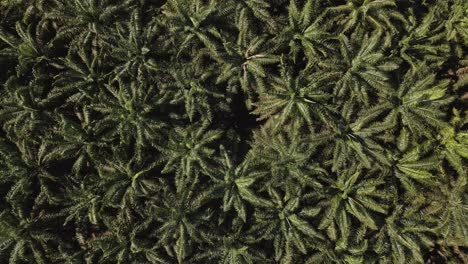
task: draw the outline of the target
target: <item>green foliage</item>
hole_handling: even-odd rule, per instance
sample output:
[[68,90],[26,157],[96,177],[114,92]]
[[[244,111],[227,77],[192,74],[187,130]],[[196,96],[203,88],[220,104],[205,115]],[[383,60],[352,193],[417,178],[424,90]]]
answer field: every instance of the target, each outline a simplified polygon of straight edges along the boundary
[[272,78],[270,82],[270,87],[263,92],[259,92],[259,102],[254,104],[256,109],[251,112],[259,116],[256,120],[261,120],[269,118],[275,119],[276,124],[275,129],[283,125],[287,120],[291,120],[291,116],[298,116],[304,122],[311,126],[313,125],[313,118],[321,121],[325,123],[333,122],[331,116],[333,110],[325,104],[331,95],[321,91],[314,81],[320,81],[321,77],[310,75],[305,71],[298,73],[298,76],[292,76],[292,73],[283,65],[280,70],[281,73],[279,77]]
[[0,263],[191,263],[259,264],[327,263],[360,264],[409,263],[468,263],[468,107],[468,2],[463,0],[64,0],[0,0]]

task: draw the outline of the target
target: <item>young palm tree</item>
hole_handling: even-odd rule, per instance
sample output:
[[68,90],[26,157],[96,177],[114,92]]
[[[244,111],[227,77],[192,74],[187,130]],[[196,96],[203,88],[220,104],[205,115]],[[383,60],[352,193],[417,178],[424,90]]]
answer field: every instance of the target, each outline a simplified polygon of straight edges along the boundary
[[268,187],[269,202],[256,207],[253,215],[255,220],[248,232],[258,241],[266,240],[273,242],[274,250],[274,260],[282,262],[292,258],[299,252],[301,254],[307,254],[311,246],[325,239],[323,235],[310,224],[309,219],[317,214],[317,210],[307,206],[301,205],[302,197],[308,197],[299,190],[292,190],[294,193],[283,192],[272,187]]
[[165,194],[163,200],[152,203],[150,209],[157,224],[157,228],[154,232],[157,238],[154,248],[164,248],[170,256],[174,257],[177,263],[183,263],[188,259],[191,254],[196,253],[195,248],[196,244],[203,244],[205,243],[212,244],[212,237],[209,227],[211,226],[210,222],[213,217],[213,212],[205,206],[210,198],[205,192],[198,193],[188,190],[184,190],[181,192],[177,192],[167,189]]
[[[360,168],[356,170],[352,169],[340,173],[337,178],[330,181],[332,188],[328,194],[321,200],[317,203],[318,210],[323,210],[321,214],[321,220],[318,228],[326,230],[330,234],[336,234],[336,245],[335,249],[345,249],[356,245],[350,245],[352,233],[356,226],[360,227],[359,232],[367,233],[370,230],[379,230],[376,214],[382,216],[389,213],[392,192],[383,188],[383,186],[386,182],[383,176],[374,176],[381,173],[377,170],[362,171]],[[365,243],[361,237],[360,241],[354,241],[360,244]]]
[[408,23],[403,14],[398,11],[397,6],[397,1],[393,0],[347,0],[346,4],[335,6],[328,8],[327,13],[334,16],[331,20],[333,20],[342,27],[342,32],[346,32],[352,30],[365,30],[374,29],[381,30],[383,29],[388,30],[388,34],[397,32],[399,27],[395,22],[399,22],[404,28]]
[[336,83],[333,93],[336,103],[341,104],[344,98],[355,97],[366,106],[369,106],[370,100],[375,99],[376,95],[385,96],[390,94],[393,89],[390,81],[391,77],[390,73],[399,68],[399,62],[398,58],[386,56],[385,51],[389,44],[387,39],[382,38],[383,30],[376,30],[370,36],[366,35],[363,39],[359,39],[349,38],[343,35],[339,37],[341,43],[339,57],[332,57],[318,63],[319,67],[324,71],[333,73]]
[[[235,211],[238,217],[245,223],[247,222],[247,203],[245,199],[249,200],[252,196],[252,192],[249,187],[254,184],[255,180],[265,174],[263,171],[253,169],[248,159],[241,163],[236,165],[237,161],[232,159],[222,144],[220,150],[221,155],[220,162],[220,167],[212,174],[208,175],[212,182],[212,186],[207,189],[212,193],[222,199],[222,208],[224,215],[220,216],[220,222],[225,221],[226,218],[230,217],[226,214],[231,211]],[[234,222],[237,219],[233,219]]]
[[61,161],[69,159],[73,159],[72,172],[79,175],[87,169],[96,165],[100,162],[108,145],[101,139],[103,135],[96,132],[93,123],[95,121],[91,116],[90,110],[85,106],[81,112],[76,111],[76,116],[80,122],[76,122],[71,118],[61,114],[59,125],[60,128],[56,136],[49,140],[51,146],[51,150],[47,155],[46,159],[52,161]]
[[431,215],[422,216],[417,212],[413,210],[404,208],[401,205],[396,207],[391,215],[386,218],[384,226],[379,230],[372,244],[375,252],[381,256],[380,263],[424,263],[422,248],[430,248],[434,246],[433,240],[431,236],[433,232],[434,221]]
[[57,234],[50,224],[59,222],[60,220],[49,215],[38,215],[32,214],[29,216],[22,216],[10,211],[3,211],[0,215],[0,221],[1,225],[0,232],[1,236],[0,245],[0,261],[13,264],[20,263],[31,263],[31,262],[44,264],[56,261],[64,261],[59,256],[64,253],[67,246],[70,247],[69,241],[65,241],[61,236]]
[[415,23],[416,26],[411,27],[408,34],[400,40],[399,44],[400,48],[400,55],[403,60],[412,66],[413,69],[416,69],[418,65],[422,64],[424,59],[424,63],[429,63],[434,67],[440,67],[445,61],[448,56],[450,56],[450,47],[445,34],[444,25],[437,22],[440,18],[436,8],[432,8],[426,15],[420,23]]
[[111,142],[118,140],[122,146],[132,146],[137,157],[142,158],[143,147],[159,145],[162,140],[164,132],[165,122],[162,116],[157,116],[159,101],[158,92],[154,86],[147,85],[143,88],[145,84],[134,81],[128,82],[118,81],[113,83],[104,85],[105,89],[102,89],[99,94],[100,100],[90,105],[91,110],[101,114],[102,118],[95,121],[93,130],[97,133],[102,135],[104,141]]
[[440,129],[448,125],[444,120],[445,114],[443,108],[453,100],[453,97],[446,95],[447,88],[450,82],[449,80],[436,80],[436,73],[430,73],[429,68],[419,65],[416,70],[408,70],[401,80],[397,89],[391,96],[387,97],[387,102],[382,103],[388,111],[387,118],[397,121],[399,125],[408,128],[412,135],[417,138],[424,136],[431,138]]
[[212,166],[210,166],[211,156],[216,152],[211,145],[212,144],[220,139],[223,133],[221,130],[212,130],[208,129],[209,123],[196,123],[187,127],[178,127],[171,131],[168,141],[163,145],[158,147],[162,154],[160,161],[165,163],[163,170],[161,171],[163,174],[176,171],[176,184],[177,188],[183,188],[185,184],[190,183],[199,172],[208,175],[212,172]]
[[332,37],[332,35],[326,31],[329,29],[329,25],[323,24],[323,17],[324,9],[318,0],[307,0],[302,9],[298,8],[296,0],[291,0],[288,7],[288,20],[289,24],[280,31],[275,42],[281,46],[285,44],[289,45],[289,56],[291,56],[294,63],[296,63],[301,51],[307,57],[309,65],[310,64],[314,63],[327,56],[329,52],[334,51],[334,46],[329,42]]
[[224,12],[217,2],[212,0],[208,1],[196,0],[197,1],[181,0],[168,0],[166,5],[164,7],[163,14],[167,17],[168,29],[172,36],[170,40],[172,44],[179,46],[177,54],[181,54],[188,48],[193,45],[196,45],[208,49],[210,55],[216,60],[219,56],[219,45],[217,42],[221,37],[221,33],[218,28],[214,26],[214,20],[219,14]]
[[125,14],[135,0],[122,0],[116,1],[103,0],[99,1],[95,0],[73,0],[69,1],[57,0],[53,2],[58,6],[46,13],[44,18],[52,20],[61,25],[60,29],[55,36],[54,41],[71,40],[74,45],[80,45],[79,43],[91,41],[95,47],[100,47],[104,44],[106,32],[109,30],[109,26],[113,24],[113,20],[120,15]]
[[265,80],[267,77],[265,67],[269,65],[276,64],[279,60],[277,56],[271,54],[272,47],[268,35],[259,35],[252,39],[248,38],[242,39],[240,30],[239,34],[239,38],[236,44],[228,42],[224,43],[225,53],[222,60],[224,65],[216,81],[217,84],[227,81],[229,86],[235,86],[239,83],[244,92],[246,92],[250,94],[255,91],[261,91],[265,90]]
[[[0,112],[0,118],[3,130],[10,134],[12,138],[17,138],[19,139],[27,137],[33,134],[42,135],[49,133],[48,129],[54,125],[54,120],[51,115],[51,109],[53,109],[55,104],[53,100],[44,95],[46,89],[43,85],[37,84],[33,82],[29,84],[22,84],[17,77],[13,76],[4,83],[2,94],[6,95],[0,98],[1,105]],[[48,124],[48,127],[43,125]]]
[[334,119],[333,115],[334,111],[328,104],[331,95],[321,89],[316,84],[315,80],[320,81],[327,77],[322,75],[309,75],[309,72],[304,70],[294,75],[285,65],[281,65],[281,77],[272,77],[270,83],[270,88],[260,93],[258,102],[254,103],[255,108],[253,114],[259,115],[258,120],[271,119],[275,124],[273,129],[278,129],[294,116],[294,119],[299,120],[310,127],[318,121],[328,125],[333,124]]
[[113,71],[113,80],[123,77],[134,78],[142,81],[150,79],[155,79],[153,75],[161,71],[160,67],[156,61],[158,57],[162,55],[157,52],[163,47],[156,49],[152,49],[153,45],[162,45],[160,38],[161,32],[159,21],[153,19],[148,22],[144,21],[142,8],[137,8],[132,13],[130,19],[127,23],[117,23],[115,31],[110,31],[114,34],[107,36],[106,44],[108,49],[112,50],[111,57],[117,61]]

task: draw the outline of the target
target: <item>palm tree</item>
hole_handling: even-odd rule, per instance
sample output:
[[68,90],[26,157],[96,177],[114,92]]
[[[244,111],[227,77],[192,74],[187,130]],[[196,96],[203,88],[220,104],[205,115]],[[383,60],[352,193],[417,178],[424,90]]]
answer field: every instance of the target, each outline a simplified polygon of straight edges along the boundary
[[440,183],[436,176],[432,171],[440,165],[439,158],[431,153],[431,146],[430,142],[424,142],[410,149],[409,134],[406,129],[403,129],[400,136],[398,144],[400,150],[393,154],[391,165],[388,169],[392,177],[396,177],[405,191],[407,195],[421,196],[426,189],[427,186],[435,186]]
[[331,95],[322,90],[317,84],[328,76],[316,74],[309,75],[309,71],[304,70],[295,75],[284,65],[281,66],[281,77],[272,77],[269,89],[259,93],[259,100],[254,103],[255,108],[253,114],[259,115],[258,120],[271,119],[275,124],[274,129],[277,129],[284,125],[288,120],[299,120],[311,127],[315,123],[313,117],[328,125],[334,121],[333,114],[334,111],[326,104],[330,101]]
[[[9,204],[16,210],[24,210],[24,208],[29,208],[28,203],[36,204],[46,202],[51,205],[55,205],[60,204],[63,200],[63,186],[59,184],[59,178],[50,172],[50,160],[46,159],[52,147],[45,140],[35,143],[25,139],[16,143],[19,152],[17,155],[22,159],[13,161],[13,163],[18,169],[9,175],[7,173],[7,180],[11,176],[10,180],[16,179],[10,187],[5,196]],[[38,191],[31,191],[38,186],[41,186]]]
[[313,63],[327,56],[330,51],[334,50],[334,46],[329,42],[332,37],[330,33],[326,32],[330,25],[323,24],[323,15],[324,11],[319,0],[307,0],[302,9],[299,9],[295,0],[290,0],[288,11],[288,20],[289,24],[282,29],[275,40],[276,43],[281,46],[288,43],[289,49],[289,53],[294,63],[296,63],[298,56],[302,50],[310,63]]
[[98,225],[101,220],[100,212],[101,204],[101,198],[97,187],[99,186],[96,184],[82,183],[79,184],[71,182],[65,187],[66,195],[69,199],[68,203],[64,204],[63,208],[60,212],[60,214],[66,216],[65,220],[63,222],[64,227],[71,222],[78,223],[90,223],[94,225]]
[[19,215],[13,211],[5,210],[0,215],[0,221],[1,225],[0,230],[0,260],[5,263],[9,263],[13,264],[20,263],[37,263],[44,264],[56,261],[59,262],[64,260],[60,258],[61,253],[65,255],[66,248],[71,246],[69,241],[64,241],[63,236],[57,235],[56,227],[52,228],[51,222],[59,225],[59,219],[51,215],[42,214],[36,215],[32,214],[28,216]]
[[17,76],[30,75],[34,73],[34,77],[42,77],[43,68],[47,68],[47,63],[51,62],[55,54],[53,49],[49,46],[50,42],[45,36],[48,34],[47,30],[42,29],[47,27],[46,21],[41,21],[36,24],[38,25],[30,24],[26,28],[22,23],[18,22],[15,24],[15,28],[17,36],[12,35],[1,29],[0,30],[0,40],[6,47],[2,49],[0,54],[5,57],[17,58],[18,62]]
[[[221,154],[220,165],[213,173],[208,175],[210,177],[212,186],[208,188],[209,192],[213,192],[217,196],[222,199],[222,209],[225,214],[232,210],[236,212],[238,217],[245,223],[247,220],[247,205],[244,199],[248,199],[252,196],[252,192],[249,187],[254,183],[256,179],[264,175],[264,172],[253,169],[250,165],[250,161],[247,159],[240,164],[236,164],[237,161],[232,159],[222,144],[219,149]],[[225,220],[226,216],[222,214],[220,222]]]
[[[172,77],[173,82],[161,84],[164,96],[168,99],[170,104],[176,106],[175,108],[183,109],[186,111],[180,114],[180,118],[187,118],[192,122],[202,119],[212,121],[218,113],[214,113],[212,105],[216,101],[220,107],[220,110],[224,110],[227,112],[230,107],[224,98],[224,89],[210,82],[210,79],[214,77],[210,72],[215,71],[214,67],[199,67],[192,64],[188,65],[184,63],[174,63],[174,66],[169,73]],[[180,113],[174,113],[175,116]]]
[[468,132],[461,129],[467,121],[462,119],[460,111],[454,108],[453,113],[454,117],[452,119],[449,125],[441,129],[437,138],[440,142],[442,155],[461,177],[466,174],[466,166],[463,161],[463,160],[468,158]]
[[159,39],[161,32],[160,26],[158,20],[154,19],[146,23],[143,21],[141,8],[136,8],[131,15],[130,20],[126,23],[117,23],[115,31],[111,31],[113,34],[107,37],[107,48],[112,51],[111,55],[117,62],[113,70],[113,80],[123,77],[128,77],[137,79],[141,81],[148,79],[153,79],[155,74],[160,70],[156,60],[160,55],[154,45],[162,45]]
[[129,158],[120,151],[116,151],[113,157],[97,167],[99,178],[99,185],[101,190],[106,190],[103,194],[101,200],[105,206],[118,209],[119,217],[130,221],[135,215],[142,214],[143,205],[140,198],[151,193],[157,186],[157,182],[149,178],[148,174],[158,165],[155,161],[148,161],[148,157],[144,160],[139,160],[137,156]]
[[422,215],[418,211],[409,209],[405,209],[401,204],[393,210],[393,213],[386,218],[385,223],[380,229],[375,237],[375,239],[372,243],[374,251],[381,256],[380,263],[423,263],[424,261],[422,250],[425,248],[430,248],[434,246],[432,235],[434,231],[433,227],[435,222],[432,215]]
[[180,192],[175,192],[167,188],[162,200],[153,201],[150,206],[150,211],[152,216],[157,224],[157,229],[153,231],[155,236],[157,237],[157,241],[153,248],[155,249],[164,247],[167,253],[175,258],[177,263],[184,263],[195,250],[196,244],[212,244],[213,236],[211,231],[209,231],[210,223],[213,217],[213,212],[205,206],[210,199],[209,194],[205,192],[197,192],[187,189]]
[[381,96],[389,95],[393,90],[390,80],[390,73],[399,68],[399,62],[398,58],[386,56],[384,52],[389,44],[386,40],[381,37],[383,32],[381,29],[373,32],[371,36],[364,36],[364,39],[347,38],[344,34],[339,37],[341,43],[339,57],[331,57],[317,64],[324,72],[328,72],[336,80],[336,84],[333,89],[333,94],[338,104],[342,104],[344,98],[355,97],[366,106],[369,106],[370,100],[374,98],[379,94]]
[[[447,39],[453,43],[463,43],[464,45],[468,45],[468,31],[467,29],[468,21],[467,17],[468,13],[467,8],[468,10],[468,5],[465,1],[461,0],[455,0],[453,4],[448,8],[451,12],[448,18],[445,23],[445,29],[446,27],[447,36],[446,34]],[[455,44],[458,46],[457,53],[462,55],[460,44]],[[441,3],[442,6],[445,3]]]
[[431,66],[440,67],[450,55],[450,47],[446,40],[444,25],[437,22],[440,18],[436,8],[431,8],[421,22],[411,27],[408,33],[399,41],[400,51],[400,55],[403,60],[412,66],[413,70],[422,63],[430,63]]
[[158,96],[158,92],[154,86],[134,81],[128,82],[118,81],[113,83],[104,85],[105,89],[101,90],[98,96],[101,100],[90,105],[91,110],[103,115],[104,117],[94,122],[94,132],[103,135],[103,140],[110,142],[118,139],[121,145],[126,146],[132,146],[135,150],[137,157],[142,158],[142,151],[145,146],[155,146],[161,143],[166,125],[162,116],[156,116],[157,110],[161,100]]
[[[276,30],[279,26],[271,14],[270,10],[272,6],[268,1],[262,0],[230,0],[225,6],[234,6],[231,8],[235,9],[235,16],[239,23],[243,23],[253,27],[261,22],[265,24],[266,29],[272,32]],[[239,28],[240,32],[246,28]],[[253,31],[260,30],[259,28],[255,28]]]
[[387,112],[387,118],[395,120],[399,126],[405,127],[417,138],[424,136],[430,138],[437,133],[436,131],[448,125],[443,120],[445,116],[443,108],[453,100],[453,97],[447,96],[446,93],[450,80],[444,80],[436,81],[436,73],[430,73],[429,69],[420,64],[416,70],[408,70],[399,83],[399,87],[386,100],[387,102],[382,103],[382,110]]
[[49,94],[51,98],[62,101],[64,106],[74,103],[75,105],[79,104],[84,105],[90,102],[95,94],[99,92],[103,88],[104,84],[107,80],[106,76],[107,74],[103,64],[108,58],[105,51],[102,49],[93,50],[89,41],[73,48],[70,48],[66,57],[61,59],[54,64],[54,67],[60,71],[54,77],[53,87]]
[[222,57],[223,65],[221,72],[216,81],[217,84],[227,81],[229,86],[236,86],[240,81],[240,85],[244,91],[250,94],[255,91],[261,91],[265,90],[265,80],[267,77],[265,66],[271,65],[276,63],[280,60],[276,56],[271,54],[272,48],[269,40],[269,36],[265,34],[259,35],[252,39],[248,38],[241,38],[242,31],[240,31],[238,40],[236,44],[229,42],[224,43],[225,53]]
[[294,122],[285,126],[283,131],[276,132],[272,131],[270,124],[267,124],[260,129],[253,132],[253,139],[251,149],[246,158],[252,165],[255,169],[263,174],[258,176],[259,180],[262,184],[278,188],[282,186],[291,184],[301,186],[307,186],[319,189],[324,188],[318,179],[322,176],[326,177],[326,172],[317,161],[312,158],[317,150],[310,142],[308,137],[303,135],[299,122]]
[[52,109],[55,104],[53,100],[49,97],[43,95],[46,88],[42,85],[33,82],[26,85],[22,84],[20,80],[17,77],[13,76],[7,80],[4,86],[4,92],[6,96],[1,96],[0,101],[2,106],[0,109],[0,119],[4,130],[14,138],[26,138],[33,134],[42,135],[49,132],[47,129],[54,126],[54,121],[50,109]]
[[166,144],[157,147],[162,153],[160,161],[165,163],[162,173],[176,172],[176,184],[177,188],[182,188],[200,172],[207,175],[211,174],[212,166],[210,166],[210,160],[215,151],[211,146],[211,144],[217,141],[222,137],[222,130],[208,130],[208,123],[195,123],[187,127],[177,127],[172,131]]
[[273,242],[275,255],[274,256],[275,261],[287,260],[295,255],[297,250],[304,255],[308,253],[311,247],[324,241],[325,237],[310,224],[310,218],[315,216],[319,212],[312,207],[301,204],[306,202],[307,194],[302,192],[301,189],[293,189],[288,192],[284,192],[268,186],[267,191],[269,196],[267,202],[263,202],[261,206],[255,207],[255,211],[253,217],[255,219],[251,228],[249,229],[248,234],[260,242],[264,240]]
[[75,159],[71,170],[77,175],[81,175],[81,173],[92,166],[97,164],[101,161],[104,150],[107,150],[107,144],[100,140],[103,136],[94,130],[93,122],[95,121],[92,117],[88,107],[83,107],[82,111],[75,113],[79,122],[76,122],[71,118],[64,115],[60,115],[59,129],[57,135],[47,141],[52,145],[50,151],[47,155],[46,159],[52,161],[62,161],[68,159]]
[[93,0],[71,0],[69,1],[59,0],[53,2],[58,6],[45,13],[44,17],[62,25],[56,35],[54,41],[71,40],[72,45],[79,45],[91,41],[94,47],[100,47],[104,44],[106,32],[109,30],[109,26],[113,24],[113,19],[119,15],[125,14],[135,0],[121,0],[117,1],[103,0],[99,1]]
[[394,33],[398,31],[397,27],[399,26],[393,24],[398,21],[404,27],[408,25],[404,15],[397,10],[397,4],[395,0],[347,0],[346,4],[330,7],[327,10],[327,14],[333,15],[334,17],[329,19],[333,20],[342,27],[342,32],[344,33],[351,30],[357,31],[358,30],[370,30],[368,28],[380,30],[388,30],[387,34]]
[[317,210],[322,211],[321,216],[321,220],[318,228],[325,230],[330,234],[338,234],[334,240],[336,240],[335,250],[345,250],[353,247],[358,248],[367,243],[362,235],[355,242],[351,238],[356,225],[359,227],[359,234],[364,234],[369,232],[369,230],[378,230],[380,227],[376,215],[386,215],[389,211],[392,192],[383,188],[386,182],[380,171],[375,169],[369,170],[363,170],[359,168],[342,171],[335,179],[330,179],[331,188],[329,193],[317,202]]
[[332,158],[325,163],[332,164],[331,170],[337,172],[358,162],[367,168],[371,168],[373,163],[381,167],[390,166],[391,163],[385,153],[384,145],[387,139],[386,132],[391,131],[395,126],[395,122],[389,119],[385,119],[382,121],[375,121],[381,112],[380,106],[373,107],[361,110],[353,121],[351,118],[354,109],[348,105],[353,105],[352,97],[343,108],[341,115],[341,119],[337,120],[337,126],[332,129],[325,129],[318,133],[310,134],[310,142],[318,147],[323,146],[323,152],[326,156]]
[[219,56],[219,46],[217,42],[221,37],[221,33],[213,23],[219,13],[223,13],[222,9],[217,2],[212,0],[208,1],[197,0],[193,1],[189,0],[168,0],[164,7],[163,14],[167,17],[168,29],[172,36],[171,36],[170,40],[172,44],[178,46],[178,55],[193,45],[204,47],[208,50],[213,59],[217,59]]
[[222,263],[229,264],[244,263],[248,264],[261,263],[269,263],[267,257],[252,244],[248,242],[245,236],[244,237],[240,231],[237,232],[227,233],[212,245],[205,248],[200,249],[200,253],[189,259],[193,263]]
[[129,263],[145,263],[149,261],[146,253],[151,251],[151,247],[148,243],[137,238],[137,232],[145,223],[134,221],[131,222],[116,220],[114,216],[109,216],[104,218],[105,231],[103,231],[92,237],[86,242],[87,248],[85,248],[84,260],[82,260],[76,256],[71,256],[71,262],[76,261],[80,261],[106,263],[116,263],[120,264]]

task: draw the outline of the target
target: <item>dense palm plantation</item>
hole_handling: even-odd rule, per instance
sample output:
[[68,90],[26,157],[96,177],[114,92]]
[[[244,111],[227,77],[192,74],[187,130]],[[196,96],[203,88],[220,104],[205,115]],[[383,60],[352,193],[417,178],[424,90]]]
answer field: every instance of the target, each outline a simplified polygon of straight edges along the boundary
[[461,0],[17,0],[3,0],[0,5],[0,263],[154,263],[295,264],[336,263],[351,264],[468,263],[468,1]]

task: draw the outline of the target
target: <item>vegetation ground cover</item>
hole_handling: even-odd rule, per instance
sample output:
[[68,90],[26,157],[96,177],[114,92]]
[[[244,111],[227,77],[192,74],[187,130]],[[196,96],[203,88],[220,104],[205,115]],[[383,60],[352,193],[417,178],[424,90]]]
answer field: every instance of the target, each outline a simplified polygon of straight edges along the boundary
[[25,0],[1,0],[0,13],[0,263],[283,263],[405,263],[467,263],[468,230],[467,183],[468,137],[467,99],[468,67],[468,2],[463,0]]

